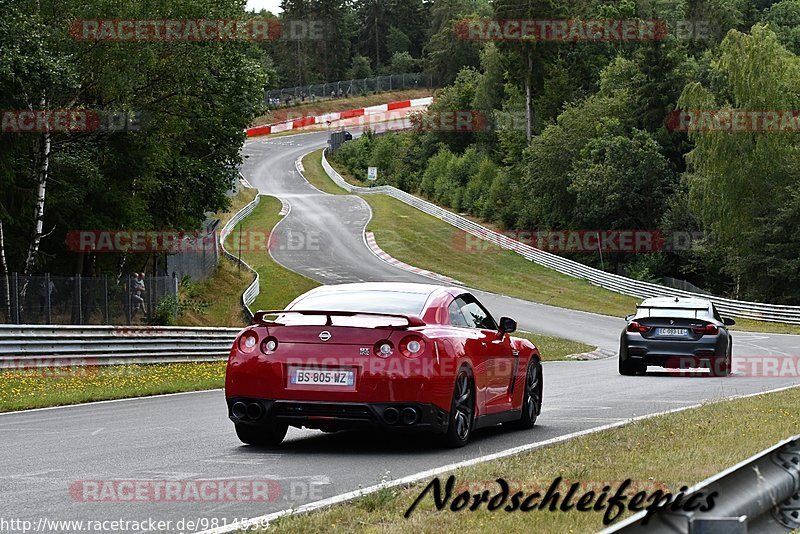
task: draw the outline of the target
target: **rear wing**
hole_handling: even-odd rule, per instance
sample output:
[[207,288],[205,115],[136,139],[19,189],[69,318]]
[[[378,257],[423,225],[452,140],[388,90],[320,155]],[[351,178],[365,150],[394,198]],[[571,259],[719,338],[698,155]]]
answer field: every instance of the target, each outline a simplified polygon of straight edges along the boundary
[[653,310],[665,310],[693,312],[695,317],[699,319],[698,312],[704,312],[709,315],[710,311],[707,306],[678,306],[680,307],[672,306],[656,306],[636,305],[637,310],[643,309],[648,310],[648,316],[653,318]]
[[278,315],[297,314],[307,316],[327,316],[325,326],[332,326],[332,317],[339,317],[368,316],[376,317],[397,318],[406,320],[407,324],[400,328],[418,327],[427,325],[421,318],[411,315],[374,312],[342,311],[310,310],[274,310],[270,311],[259,311],[255,313],[254,320],[257,324],[265,326],[287,326],[283,324],[272,320],[265,319],[266,316]]

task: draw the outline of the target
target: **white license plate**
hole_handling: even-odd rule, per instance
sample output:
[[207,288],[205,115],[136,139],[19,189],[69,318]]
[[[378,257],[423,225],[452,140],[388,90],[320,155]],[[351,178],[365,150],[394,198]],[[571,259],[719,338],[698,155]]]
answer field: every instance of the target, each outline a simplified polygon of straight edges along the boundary
[[656,334],[660,336],[688,336],[688,329],[680,328],[658,328]]
[[292,369],[290,377],[291,384],[296,385],[313,385],[328,386],[351,387],[354,383],[354,371],[330,370],[308,369]]

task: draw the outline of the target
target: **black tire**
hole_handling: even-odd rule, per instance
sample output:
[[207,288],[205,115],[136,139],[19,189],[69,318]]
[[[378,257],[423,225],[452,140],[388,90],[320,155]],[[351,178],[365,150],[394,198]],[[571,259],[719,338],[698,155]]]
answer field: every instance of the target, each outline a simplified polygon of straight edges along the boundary
[[526,372],[521,417],[519,420],[506,423],[508,427],[516,429],[530,429],[534,427],[537,418],[541,411],[542,402],[543,384],[542,366],[538,361],[532,360],[529,364]]
[[451,447],[463,447],[468,441],[473,429],[475,417],[475,392],[473,376],[468,367],[462,367],[457,374],[454,386],[451,408],[448,419],[448,427],[444,442]]
[[623,358],[623,350],[621,347],[620,352],[618,359],[618,371],[620,375],[627,376],[634,376],[640,373],[644,373],[646,370],[646,366],[641,365],[632,363],[628,360]]
[[239,424],[235,424],[236,433],[240,441],[248,445],[259,446],[277,446],[282,442],[288,430],[288,425],[284,423],[273,422],[265,426],[254,426]]
[[724,359],[715,358],[712,363],[710,371],[712,376],[717,377],[725,377],[729,375],[731,367],[731,352],[732,354],[730,343],[726,351],[726,355]]

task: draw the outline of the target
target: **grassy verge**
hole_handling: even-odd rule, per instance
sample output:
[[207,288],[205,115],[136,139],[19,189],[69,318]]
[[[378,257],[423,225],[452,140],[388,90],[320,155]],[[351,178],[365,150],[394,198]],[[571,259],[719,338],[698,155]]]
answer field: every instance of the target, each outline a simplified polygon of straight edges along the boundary
[[[298,295],[318,286],[317,282],[286,269],[274,261],[265,246],[262,251],[255,246],[242,254],[243,259],[259,273],[261,282],[259,296],[250,308],[257,309],[282,309]],[[281,202],[275,197],[263,196],[256,210],[235,228],[229,238],[229,249],[233,254],[238,248],[238,233],[240,228],[244,234],[255,234],[265,236],[264,243],[268,243],[268,237],[275,226],[283,217],[279,214],[281,207]]]
[[[453,492],[453,497],[466,488],[473,493],[488,489],[493,496],[499,489],[495,478],[505,478],[512,487],[530,493],[537,491],[544,492],[556,477],[563,477],[561,496],[573,482],[582,481],[578,496],[593,488],[597,493],[606,483],[616,489],[624,479],[631,478],[635,489],[627,493],[628,498],[641,489],[651,494],[657,489],[666,487],[676,493],[682,485],[692,485],[796,433],[800,425],[800,413],[795,409],[800,401],[800,389],[795,389],[749,398],[715,403],[680,413],[657,417],[502,459],[456,470],[456,484],[470,485]],[[477,511],[437,511],[429,494],[406,520],[402,515],[430,481],[426,481],[404,489],[387,489],[332,508],[313,513],[281,518],[270,527],[269,531],[292,532],[326,532],[332,530],[378,532],[554,532],[595,532],[602,528],[603,512],[519,511],[508,513],[502,511],[488,512],[485,504]],[[441,478],[443,487],[447,475]]]
[[79,403],[93,401],[145,396],[159,394],[220,388],[224,385],[225,362],[189,363],[101,366],[6,370],[0,371],[0,412]]
[[334,195],[349,194],[349,193],[337,185],[330,179],[322,166],[321,159],[323,150],[321,149],[308,154],[301,160],[304,168],[304,176],[309,183],[321,191]]
[[426,97],[433,95],[433,90],[426,88],[397,91],[391,91],[356,97],[339,99],[320,100],[315,102],[308,101],[298,105],[279,108],[257,118],[252,122],[252,126],[264,125],[282,121],[288,118],[297,118],[303,116],[315,116],[331,112],[355,109],[392,102]]
[[381,195],[363,197],[373,208],[373,217],[368,228],[375,233],[377,242],[384,251],[400,260],[421,268],[437,272],[461,281],[470,286],[528,300],[566,308],[600,313],[617,316],[623,316],[635,310],[636,299],[606,290],[579,279],[567,276],[529,261],[515,253],[501,249],[471,236],[440,220],[392,198]]
[[742,318],[736,318],[736,325],[730,328],[732,330],[770,333],[793,334],[797,335],[800,334],[800,325],[781,323],[768,322]]
[[594,351],[596,347],[582,343],[553,336],[542,335],[518,331],[511,335],[528,339],[534,343],[539,350],[542,357],[542,361],[549,361],[572,360],[567,356]]

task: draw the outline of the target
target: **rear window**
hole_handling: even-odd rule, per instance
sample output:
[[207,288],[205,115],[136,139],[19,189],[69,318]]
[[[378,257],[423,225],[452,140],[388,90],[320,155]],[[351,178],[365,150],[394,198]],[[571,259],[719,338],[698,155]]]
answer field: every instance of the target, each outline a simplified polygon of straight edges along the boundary
[[373,291],[345,291],[310,295],[295,303],[291,309],[305,310],[356,311],[360,312],[393,313],[420,316],[428,298],[428,293],[393,291]]

